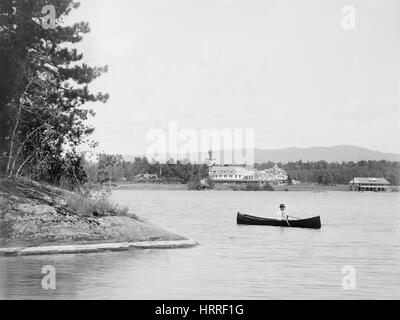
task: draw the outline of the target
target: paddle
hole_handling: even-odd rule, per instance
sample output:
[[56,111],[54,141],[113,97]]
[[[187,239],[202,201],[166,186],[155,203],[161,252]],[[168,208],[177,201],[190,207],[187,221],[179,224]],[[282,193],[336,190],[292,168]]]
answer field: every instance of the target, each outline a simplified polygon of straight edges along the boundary
[[289,217],[294,218],[300,220],[302,219],[300,218],[288,215],[286,216]]
[[289,227],[291,227],[289,222],[287,218],[289,216],[286,216],[286,221]]

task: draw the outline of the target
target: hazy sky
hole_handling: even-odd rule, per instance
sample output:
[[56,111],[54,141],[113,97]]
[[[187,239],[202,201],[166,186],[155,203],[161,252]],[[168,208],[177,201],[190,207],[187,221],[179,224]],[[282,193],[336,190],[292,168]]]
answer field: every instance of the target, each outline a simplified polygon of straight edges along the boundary
[[[153,128],[168,129],[168,122],[176,120],[180,129],[229,128],[255,129],[255,147],[273,148],[321,146],[351,144],[387,152],[400,152],[399,126],[400,90],[400,1],[306,0],[277,1],[221,0],[111,0],[83,0],[80,8],[73,12],[73,19],[89,21],[92,30],[79,46],[85,55],[85,62],[94,65],[109,65],[109,72],[93,83],[92,89],[108,92],[111,96],[107,104],[92,106],[98,115],[91,121],[96,127],[94,138],[100,142],[100,150],[112,153],[142,154],[150,143],[146,141],[146,133]],[[342,5],[353,5],[355,9],[355,29],[347,30],[342,27]]]

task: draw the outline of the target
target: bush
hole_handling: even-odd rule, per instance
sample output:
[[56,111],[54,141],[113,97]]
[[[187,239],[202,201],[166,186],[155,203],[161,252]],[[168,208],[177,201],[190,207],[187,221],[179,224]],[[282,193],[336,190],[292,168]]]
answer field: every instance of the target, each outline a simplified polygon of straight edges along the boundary
[[208,177],[207,180],[207,182],[206,183],[209,189],[213,189],[215,185],[212,179]]
[[[262,190],[267,191],[274,191],[274,190],[273,186],[267,183],[268,184],[264,184],[262,187]],[[284,190],[287,191],[287,188]]]
[[74,213],[80,216],[89,217],[119,216],[128,216],[135,219],[139,220],[135,214],[129,213],[128,207],[120,207],[111,203],[106,199],[97,199],[97,200],[87,197],[81,196],[77,194],[71,194],[66,197],[67,205]]
[[267,183],[262,185],[259,185],[258,183],[256,184],[246,184],[244,190],[247,191],[274,191],[274,190],[273,186]]
[[204,184],[203,186],[199,180],[190,180],[187,186],[189,190],[200,190],[204,189]]
[[259,185],[257,184],[246,184],[245,189],[245,191],[259,191],[260,189]]

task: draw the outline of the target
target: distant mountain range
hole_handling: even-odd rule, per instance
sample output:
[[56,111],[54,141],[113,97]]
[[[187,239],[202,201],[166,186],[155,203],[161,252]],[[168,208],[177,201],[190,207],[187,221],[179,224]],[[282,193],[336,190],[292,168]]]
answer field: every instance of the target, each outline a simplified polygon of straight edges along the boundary
[[300,148],[294,147],[282,149],[273,149],[269,150],[265,149],[255,149],[255,162],[265,162],[269,161],[286,163],[290,161],[296,161],[301,160],[305,162],[310,161],[315,161],[324,160],[328,162],[356,161],[367,160],[377,160],[400,161],[400,154],[392,153],[386,153],[355,146],[345,145],[336,145],[338,146],[326,147],[320,147]]
[[[363,160],[377,160],[400,161],[400,154],[392,153],[386,153],[355,146],[345,145],[336,145],[338,146],[324,147],[319,147],[301,148],[293,147],[281,149],[260,149],[256,148],[254,152],[254,160],[256,163],[269,162],[267,161],[286,163],[291,161],[294,162],[300,160],[304,162],[324,160],[328,162],[334,162],[351,161],[355,162]],[[205,159],[209,157],[206,152],[203,152],[198,156],[194,159]],[[128,161],[134,161],[135,156],[127,155],[123,158]],[[153,157],[151,156],[146,156],[150,161]],[[185,158],[183,155],[178,158],[181,160]]]

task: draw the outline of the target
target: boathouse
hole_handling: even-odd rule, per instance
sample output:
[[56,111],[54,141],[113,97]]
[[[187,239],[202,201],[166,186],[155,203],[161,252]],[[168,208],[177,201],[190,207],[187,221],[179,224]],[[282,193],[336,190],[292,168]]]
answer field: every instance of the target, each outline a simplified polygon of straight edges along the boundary
[[390,185],[390,184],[385,178],[365,177],[354,177],[349,183],[349,190],[352,191],[387,191]]

